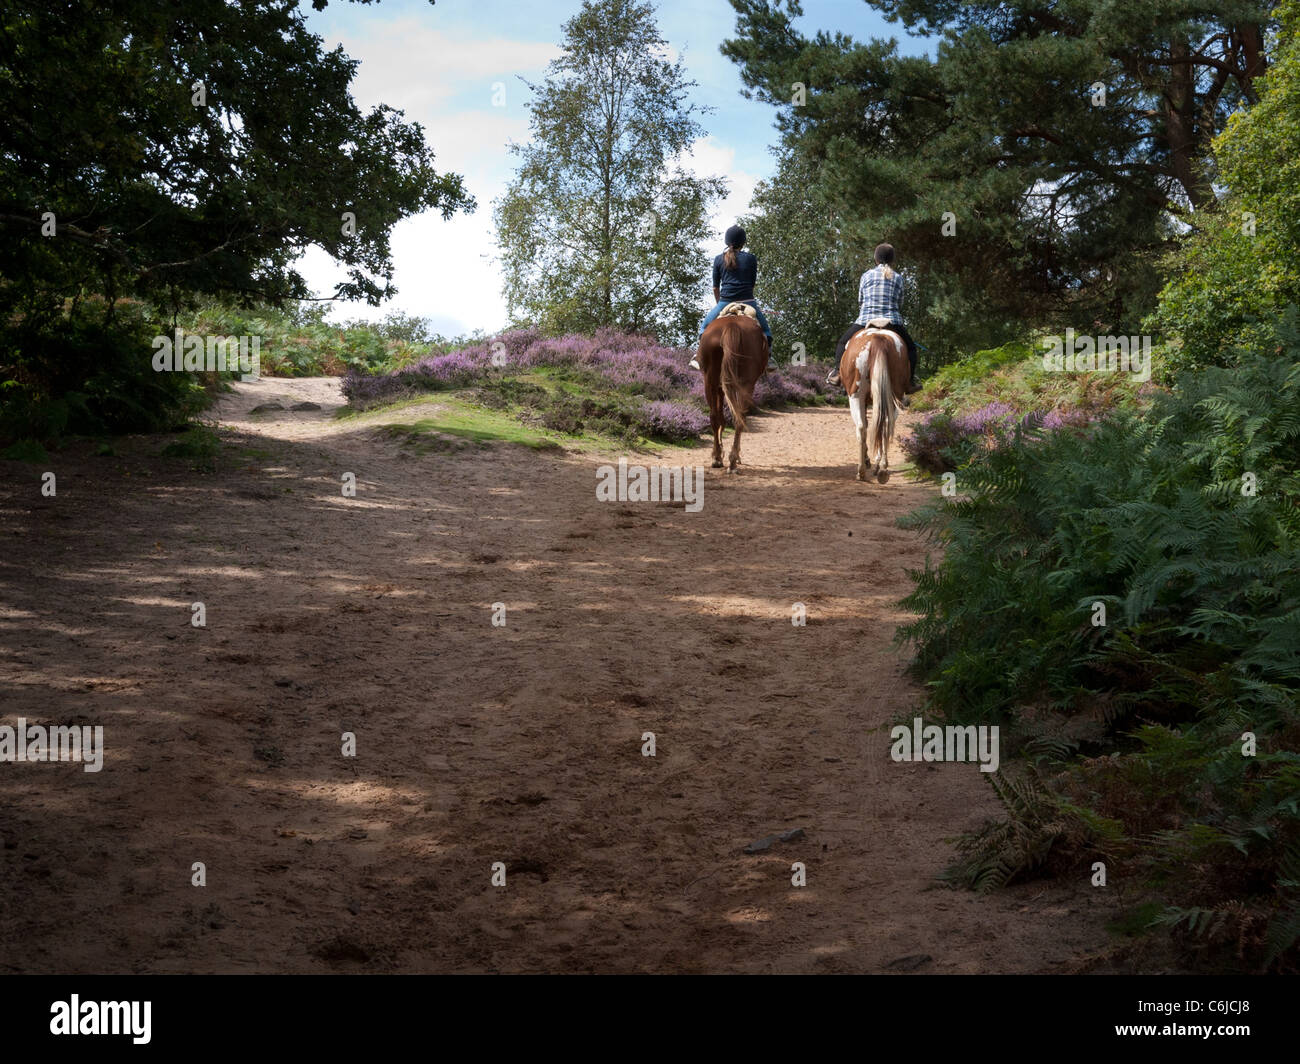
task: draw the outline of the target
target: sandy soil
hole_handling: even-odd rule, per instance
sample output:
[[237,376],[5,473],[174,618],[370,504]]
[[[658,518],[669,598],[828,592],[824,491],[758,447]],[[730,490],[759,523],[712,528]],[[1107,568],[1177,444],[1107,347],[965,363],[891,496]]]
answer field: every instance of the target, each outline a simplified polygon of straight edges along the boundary
[[[157,456],[162,439],[127,440],[111,458],[72,448],[52,459],[59,494],[43,499],[35,466],[0,462],[2,724],[28,720],[104,725],[107,761],[97,775],[72,764],[0,764],[0,972],[594,971],[599,972],[1024,972],[1076,970],[1106,946],[1105,907],[1086,883],[1023,886],[986,898],[934,887],[956,834],[998,811],[976,765],[894,764],[888,757],[887,725],[921,703],[891,642],[909,567],[921,567],[928,545],[893,522],[933,490],[897,476],[886,486],[857,484],[851,418],[839,408],[762,415],[745,441],[740,476],[709,469],[701,513],[670,504],[597,502],[595,466],[615,457],[497,445],[415,457],[367,427],[333,421],[335,380],[246,383],[220,406],[228,455],[214,475]],[[741,852],[752,840],[798,826],[806,836],[755,856]],[[247,414],[260,401],[318,401],[321,412]],[[341,733],[356,733],[357,757],[341,757]],[[207,628],[190,626],[194,601],[206,604]],[[793,603],[807,604],[807,627],[791,626]],[[792,862],[806,864],[807,886],[791,886]],[[343,473],[356,473],[357,497],[341,496]],[[645,731],[657,735],[657,757],[641,756]],[[207,886],[191,886],[193,862],[206,864]],[[508,868],[505,888],[490,884],[496,861]],[[506,604],[506,627],[490,624],[495,602]]]

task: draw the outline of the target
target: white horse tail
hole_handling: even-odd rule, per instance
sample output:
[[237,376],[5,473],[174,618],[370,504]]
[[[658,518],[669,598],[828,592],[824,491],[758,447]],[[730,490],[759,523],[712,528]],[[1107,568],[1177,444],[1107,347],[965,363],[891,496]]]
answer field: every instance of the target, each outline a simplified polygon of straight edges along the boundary
[[[870,380],[872,403],[866,434],[870,457],[878,470],[888,462],[888,449],[894,435],[898,413],[893,393],[886,351],[878,350],[871,369]],[[869,348],[874,342],[874,338],[867,343]]]

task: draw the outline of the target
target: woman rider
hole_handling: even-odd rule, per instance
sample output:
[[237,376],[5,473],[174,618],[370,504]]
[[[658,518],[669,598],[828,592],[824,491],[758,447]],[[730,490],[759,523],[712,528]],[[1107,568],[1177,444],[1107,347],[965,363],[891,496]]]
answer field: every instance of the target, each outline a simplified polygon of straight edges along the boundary
[[886,327],[900,336],[905,342],[911,369],[911,379],[905,393],[917,392],[921,386],[916,378],[917,358],[916,345],[903,325],[900,307],[904,292],[905,280],[891,267],[896,251],[890,244],[882,243],[876,247],[874,254],[876,266],[863,274],[859,285],[860,311],[857,321],[838,341],[834,365],[826,380],[829,385],[841,384],[839,373],[840,362],[848,340],[875,318],[887,318],[889,323]]
[[[713,265],[713,289],[716,305],[705,317],[700,327],[700,336],[729,303],[742,302],[754,307],[768,346],[768,371],[777,368],[771,357],[772,336],[769,325],[754,295],[757,270],[757,259],[755,255],[741,250],[746,242],[746,231],[738,225],[734,225],[725,232],[726,251],[715,258]],[[693,357],[689,366],[699,370],[697,359]]]

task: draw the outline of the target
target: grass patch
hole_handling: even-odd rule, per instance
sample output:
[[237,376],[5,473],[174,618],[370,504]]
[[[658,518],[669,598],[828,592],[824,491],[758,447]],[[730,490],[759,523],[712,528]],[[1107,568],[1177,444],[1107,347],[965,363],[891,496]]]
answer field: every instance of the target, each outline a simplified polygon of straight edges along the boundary
[[[343,421],[374,424],[377,429],[421,454],[454,452],[468,446],[485,446],[494,443],[518,444],[537,450],[573,448],[600,451],[615,447],[653,454],[692,449],[698,445],[694,439],[678,445],[645,437],[602,410],[597,395],[570,381],[553,381],[544,373],[529,374],[454,393],[441,393],[436,397],[412,397],[369,409],[341,408],[334,416]],[[405,411],[414,415],[410,421],[392,420]]]
[[40,442],[30,439],[20,439],[0,451],[0,458],[31,463],[47,462],[50,458],[46,449]]
[[215,426],[202,423],[193,423],[187,427],[178,439],[166,445],[161,452],[161,457],[191,459],[191,468],[198,472],[215,472],[221,445],[220,439]]
[[484,446],[496,443],[507,443],[525,446],[535,450],[560,449],[560,444],[549,434],[532,429],[498,412],[462,403],[453,403],[435,415],[410,422],[390,423],[377,427],[381,433],[420,454],[448,452],[462,449],[466,446]]

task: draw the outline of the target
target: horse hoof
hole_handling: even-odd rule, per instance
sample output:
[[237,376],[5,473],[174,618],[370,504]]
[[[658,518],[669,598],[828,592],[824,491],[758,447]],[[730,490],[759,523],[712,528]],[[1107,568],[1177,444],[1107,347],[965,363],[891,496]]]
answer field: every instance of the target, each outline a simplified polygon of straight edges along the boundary
[[712,462],[712,468],[723,468],[724,463],[720,460],[716,460]]
[[867,478],[865,471],[859,470],[856,475],[856,479],[859,481],[865,481]]
[[890,472],[886,470],[882,470],[877,473],[876,478],[879,484],[883,484],[887,483],[890,477]]

